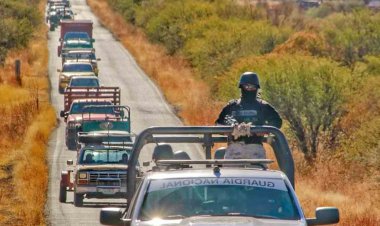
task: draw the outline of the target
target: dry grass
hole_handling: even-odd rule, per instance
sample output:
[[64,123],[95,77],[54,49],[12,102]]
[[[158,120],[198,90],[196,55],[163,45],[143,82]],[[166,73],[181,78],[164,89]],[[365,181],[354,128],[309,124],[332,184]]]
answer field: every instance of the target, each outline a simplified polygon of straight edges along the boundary
[[[299,198],[303,206],[306,215],[310,217],[314,216],[315,208],[321,206],[335,206],[340,209],[341,219],[339,225],[350,226],[371,226],[380,225],[380,207],[378,204],[380,200],[380,183],[372,179],[377,177],[374,175],[370,178],[362,178],[366,170],[361,167],[352,165],[348,165],[344,163],[337,157],[331,157],[331,153],[323,153],[317,160],[314,166],[308,166],[299,153],[294,153],[296,165],[296,190]],[[379,179],[380,172],[377,172],[377,176]]]
[[195,79],[194,73],[189,65],[182,58],[168,56],[164,48],[158,45],[154,45],[149,43],[147,38],[142,31],[126,23],[120,15],[112,11],[106,0],[86,0],[92,9],[99,18],[102,23],[111,30],[114,34],[128,49],[132,53],[136,60],[142,68],[157,84],[161,89],[167,99],[174,107],[178,111],[178,115],[182,118],[185,124],[198,125],[213,124],[220,108],[221,104],[216,104],[212,99],[208,86],[202,81]]
[[[55,112],[49,102],[49,83],[47,75],[48,52],[47,48],[46,27],[42,24],[36,31],[29,46],[24,49],[14,50],[9,53],[4,67],[0,69],[0,129],[2,133],[0,140],[0,225],[45,225],[44,207],[46,200],[46,195],[48,179],[48,170],[46,162],[46,146],[50,133],[55,125],[56,119]],[[22,86],[18,84],[14,75],[14,63],[17,58],[21,61]],[[45,2],[41,1],[39,6],[41,11],[44,10]]]
[[[150,44],[142,31],[126,23],[119,14],[111,10],[106,0],[86,0],[104,25],[110,29],[114,34],[131,52],[146,73],[153,78],[164,93],[169,102],[180,110],[179,114],[186,124],[199,125],[212,124],[221,108],[221,103],[215,104],[211,97],[208,87],[202,81],[196,80],[194,73],[185,61],[179,58],[166,56],[164,48]],[[331,158],[331,154],[323,154],[314,166],[308,166],[299,153],[294,152],[296,168],[296,190],[307,217],[314,217],[315,208],[319,206],[336,206],[340,209],[341,219],[339,225],[350,226],[371,226],[380,225],[380,210],[378,204],[380,200],[379,182],[357,178],[366,169],[359,169],[354,166],[347,166],[338,158]],[[273,153],[269,152],[268,157],[273,157]]]

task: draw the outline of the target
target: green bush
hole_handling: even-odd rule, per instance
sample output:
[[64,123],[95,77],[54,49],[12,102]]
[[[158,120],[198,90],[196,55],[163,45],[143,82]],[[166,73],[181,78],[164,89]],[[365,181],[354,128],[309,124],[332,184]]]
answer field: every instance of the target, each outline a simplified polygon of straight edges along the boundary
[[152,5],[145,3],[136,9],[136,24],[143,27],[145,29],[148,36],[152,41],[162,43],[167,49],[170,54],[173,54],[179,51],[184,45],[188,36],[186,28],[193,23],[208,17],[216,13],[208,2],[193,1],[164,1],[161,3],[152,3]]
[[23,47],[25,47],[29,41],[32,37],[33,28],[39,25],[42,20],[42,16],[36,8],[38,5],[39,0],[2,0],[0,3],[0,63],[1,66],[4,62],[5,58],[9,49]]
[[323,20],[318,30],[324,37],[330,48],[329,56],[331,56],[336,60],[351,68],[353,68],[358,61],[362,61],[366,55],[373,55],[377,56],[380,55],[380,14],[375,12],[375,14],[368,10],[359,10],[349,14],[340,13],[332,15]]
[[344,119],[345,124],[345,136],[341,143],[341,155],[344,156],[347,161],[366,167],[366,172],[371,173],[380,171],[380,144],[379,140],[380,136],[380,78],[377,73],[377,76],[372,76],[362,77],[360,83],[355,83],[358,87],[353,92],[352,99],[350,105],[350,111]]
[[259,55],[271,52],[276,45],[286,40],[288,33],[281,33],[279,29],[273,27],[265,21],[260,21],[254,22],[236,19],[222,20],[219,18],[213,18],[206,21],[200,21],[192,25],[188,32],[199,33],[188,40],[183,49],[183,54],[189,59],[192,64],[200,73],[202,77],[212,81],[214,76],[223,74],[231,65],[235,60],[248,55]]
[[165,1],[145,1],[136,7],[136,24],[144,28],[148,36],[152,41],[160,43],[164,45],[170,54],[182,53],[203,78],[210,82],[214,80],[213,77],[221,74],[230,67],[233,62],[238,58],[253,54],[259,55],[271,52],[277,44],[284,42],[292,31],[288,28],[279,28],[271,26],[270,22],[266,20],[252,20],[254,11],[246,7],[237,6],[234,2],[227,0],[222,0],[217,2],[213,1],[196,0],[192,1],[178,1],[169,0]]
[[126,21],[134,23],[135,21],[135,16],[134,1],[136,0],[109,0],[110,5],[116,10],[120,12],[123,17],[124,17]]
[[368,56],[365,58],[366,66],[365,72],[369,74],[370,75],[379,76],[380,78],[380,56]]

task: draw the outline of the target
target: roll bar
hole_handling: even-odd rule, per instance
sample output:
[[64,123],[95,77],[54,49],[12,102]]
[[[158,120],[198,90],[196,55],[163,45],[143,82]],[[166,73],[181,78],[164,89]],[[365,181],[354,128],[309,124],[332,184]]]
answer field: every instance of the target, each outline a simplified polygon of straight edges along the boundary
[[[206,153],[206,159],[211,159],[211,148],[216,143],[224,143],[228,141],[228,137],[233,131],[233,126],[184,126],[182,127],[151,127],[144,130],[138,135],[135,141],[132,154],[129,161],[129,165],[134,166],[138,164],[138,159],[143,146],[149,143],[198,143],[203,145]],[[270,126],[255,126],[251,128],[251,133],[269,133],[274,135],[274,139],[271,140],[271,144],[275,154],[279,167],[287,176],[294,189],[294,163],[288,143],[283,133],[277,128]],[[136,188],[136,180],[137,172],[135,167],[130,167],[127,173],[127,199],[131,201]]]

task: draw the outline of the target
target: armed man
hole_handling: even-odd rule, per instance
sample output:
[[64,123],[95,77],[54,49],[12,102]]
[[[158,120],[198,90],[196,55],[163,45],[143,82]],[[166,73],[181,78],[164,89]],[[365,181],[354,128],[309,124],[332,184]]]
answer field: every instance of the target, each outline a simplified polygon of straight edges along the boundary
[[250,134],[250,126],[256,126],[267,125],[281,128],[282,124],[282,120],[277,111],[267,102],[257,97],[258,91],[260,87],[259,79],[257,74],[253,72],[246,72],[241,75],[238,87],[241,89],[241,98],[232,100],[224,107],[216,121],[216,125],[233,125],[235,128],[233,134],[234,136],[230,142],[225,152],[225,159],[261,159],[266,157],[265,151],[262,145],[263,134]]

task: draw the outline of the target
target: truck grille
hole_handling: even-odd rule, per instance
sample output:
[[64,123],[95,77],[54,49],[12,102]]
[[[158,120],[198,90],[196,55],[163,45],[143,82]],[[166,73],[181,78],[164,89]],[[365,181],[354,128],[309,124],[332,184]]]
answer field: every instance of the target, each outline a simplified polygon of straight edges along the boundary
[[104,172],[89,172],[90,185],[91,184],[97,185],[112,186],[119,186],[122,184],[126,184],[126,179],[127,177],[126,172],[117,172],[113,171],[107,172],[102,171]]
[[115,180],[116,179],[108,180],[101,180],[99,179],[97,183],[98,186],[121,186],[121,181],[117,179]]

